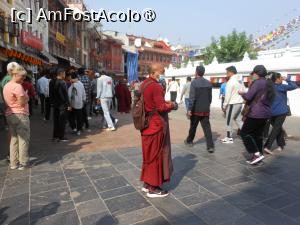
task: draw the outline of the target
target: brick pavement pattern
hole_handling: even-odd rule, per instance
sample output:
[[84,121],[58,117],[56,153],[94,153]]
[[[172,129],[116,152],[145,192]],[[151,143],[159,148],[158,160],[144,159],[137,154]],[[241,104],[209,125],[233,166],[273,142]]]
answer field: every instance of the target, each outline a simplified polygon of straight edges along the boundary
[[[179,225],[300,225],[300,155],[299,142],[295,140],[289,140],[287,149],[282,153],[273,156],[267,157],[264,164],[256,167],[251,167],[245,164],[245,155],[240,139],[232,145],[223,145],[217,141],[216,147],[217,151],[213,154],[206,153],[204,142],[200,139],[194,147],[190,148],[180,144],[187,132],[180,125],[184,120],[178,122],[180,114],[171,114],[171,129],[182,128],[178,130],[173,146],[174,174],[170,183],[165,186],[172,193],[164,199],[149,199],[140,190],[142,184],[139,180],[142,157],[140,147],[127,147],[125,141],[122,148],[118,148],[122,143],[115,144],[107,150],[95,145],[95,150],[90,143],[88,148],[83,145],[77,146],[76,141],[83,143],[87,139],[110,139],[114,133],[105,133],[106,138],[91,134],[87,137],[77,140],[68,144],[52,144],[45,135],[50,132],[46,129],[39,131],[38,139],[35,133],[33,146],[34,150],[32,161],[34,165],[31,169],[24,171],[10,170],[3,159],[0,163],[0,224],[42,224],[49,225],[84,224],[115,225],[119,224],[156,225],[172,224]],[[126,127],[120,127],[118,134],[126,137]],[[221,121],[214,121],[214,126],[220,126]],[[220,132],[214,136],[221,136]],[[72,145],[79,147],[72,149]]]

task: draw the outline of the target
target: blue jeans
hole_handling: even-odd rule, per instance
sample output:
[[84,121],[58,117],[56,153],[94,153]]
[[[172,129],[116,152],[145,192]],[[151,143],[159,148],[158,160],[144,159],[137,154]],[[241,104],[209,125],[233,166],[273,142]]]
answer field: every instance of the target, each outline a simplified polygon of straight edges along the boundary
[[189,106],[190,100],[189,98],[185,98],[185,106],[187,111]]

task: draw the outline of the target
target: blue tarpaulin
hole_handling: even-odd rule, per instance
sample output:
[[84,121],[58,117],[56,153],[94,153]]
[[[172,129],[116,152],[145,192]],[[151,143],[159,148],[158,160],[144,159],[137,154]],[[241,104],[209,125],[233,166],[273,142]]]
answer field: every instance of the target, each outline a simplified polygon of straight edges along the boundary
[[130,83],[138,79],[138,53],[127,52],[127,67],[128,83]]

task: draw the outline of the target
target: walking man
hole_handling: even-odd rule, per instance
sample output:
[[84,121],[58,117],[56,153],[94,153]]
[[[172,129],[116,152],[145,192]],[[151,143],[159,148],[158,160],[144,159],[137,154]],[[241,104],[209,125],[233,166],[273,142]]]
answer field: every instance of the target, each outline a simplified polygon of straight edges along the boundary
[[205,70],[204,66],[197,66],[196,71],[196,78],[192,81],[190,89],[190,101],[188,109],[188,115],[190,118],[190,128],[188,136],[186,140],[185,139],[185,144],[189,146],[193,146],[193,142],[199,122],[200,122],[206,139],[207,147],[207,151],[211,153],[215,152],[214,145],[212,135],[211,127],[209,119],[210,113],[210,107],[212,100],[212,86],[210,82],[204,78]]
[[192,81],[191,77],[187,77],[187,79],[186,83],[183,87],[181,94],[181,98],[180,98],[182,102],[183,96],[184,98],[185,106],[187,111],[188,111],[189,101],[190,88],[191,84],[191,79]]
[[176,102],[177,98],[177,94],[179,90],[180,89],[178,84],[176,80],[175,81],[175,77],[172,77],[172,81],[169,83],[168,90],[166,91],[170,92],[171,100],[172,102]]
[[143,164],[142,168],[141,179],[144,183],[142,191],[147,193],[147,196],[151,198],[164,197],[168,195],[168,192],[162,189],[162,183],[169,182],[172,174],[173,168],[171,154],[171,146],[168,119],[168,113],[173,109],[177,110],[178,106],[175,102],[166,102],[164,99],[164,92],[162,87],[159,82],[160,75],[164,73],[164,67],[159,64],[153,64],[150,68],[149,78],[144,81],[141,86],[141,89],[143,93],[145,111],[149,118],[149,127],[141,131],[143,158]]
[[104,115],[104,117],[106,121],[108,126],[107,131],[115,131],[116,129],[114,124],[111,118],[110,114],[110,110],[112,102],[113,94],[113,82],[112,78],[106,75],[105,76],[105,72],[102,72],[101,76],[97,80],[97,97],[96,97],[99,103],[101,103],[102,108]]
[[83,85],[85,89],[86,96],[86,100],[84,105],[82,109],[82,113],[83,123],[85,126],[86,131],[88,132],[92,131],[89,128],[88,114],[90,101],[91,91],[91,82],[89,77],[88,74],[87,76],[88,72],[85,68],[80,68],[78,71],[79,75],[79,79]]
[[239,91],[245,92],[245,87],[241,80],[239,80],[239,76],[237,75],[237,71],[235,67],[231,66],[226,69],[227,73],[228,83],[227,81],[225,99],[223,107],[223,111],[226,112],[226,118],[227,134],[225,138],[221,140],[223,142],[221,143],[232,144],[233,142],[233,138],[232,134],[233,128],[233,122],[235,122],[238,128],[238,134],[241,129],[243,125],[241,113],[244,100],[243,99],[239,93]]
[[40,99],[41,105],[41,114],[44,115],[44,119],[47,120],[49,120],[49,110],[46,106],[46,101],[49,101],[45,99],[49,97],[49,80],[46,76],[46,75],[48,72],[48,70],[44,70],[43,73],[44,73],[42,77],[38,79],[37,84],[37,91]]

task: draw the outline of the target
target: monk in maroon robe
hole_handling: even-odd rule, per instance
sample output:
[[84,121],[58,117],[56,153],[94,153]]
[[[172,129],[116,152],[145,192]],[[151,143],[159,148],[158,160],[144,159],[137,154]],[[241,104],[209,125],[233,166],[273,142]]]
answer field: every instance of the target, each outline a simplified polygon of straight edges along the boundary
[[149,78],[145,80],[141,86],[142,91],[145,87],[144,94],[144,101],[146,113],[149,119],[149,127],[141,132],[142,140],[143,162],[141,177],[141,179],[144,183],[142,191],[146,192],[148,197],[165,197],[169,193],[161,188],[164,182],[169,182],[173,169],[171,154],[171,148],[168,118],[168,114],[172,109],[176,108],[176,103],[168,102],[164,101],[164,93],[162,87],[158,81],[161,74],[164,74],[164,68],[157,64],[151,66]]
[[115,88],[115,92],[118,102],[118,112],[123,113],[129,113],[131,109],[131,94],[125,83],[127,81],[122,80]]

